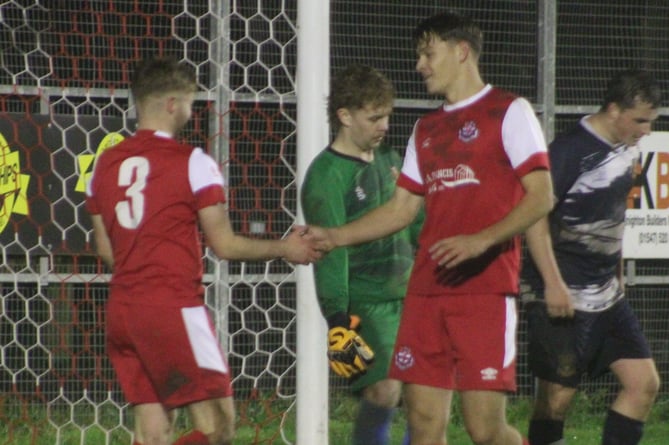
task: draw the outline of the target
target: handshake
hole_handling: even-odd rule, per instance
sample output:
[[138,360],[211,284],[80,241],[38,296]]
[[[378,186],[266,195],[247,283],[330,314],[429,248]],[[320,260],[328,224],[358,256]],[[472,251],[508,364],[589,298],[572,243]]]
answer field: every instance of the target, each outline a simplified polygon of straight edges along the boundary
[[340,376],[351,379],[355,379],[366,372],[368,367],[374,360],[374,353],[364,340],[358,334],[356,330],[359,326],[360,322],[360,318],[354,315],[350,317],[342,313],[338,313],[333,316],[328,318],[328,324],[331,326],[328,333],[328,357],[330,366],[335,373]]
[[333,249],[335,246],[327,229],[315,226],[294,225],[287,235],[280,241],[278,251],[278,256],[292,263],[306,265],[312,263],[321,259],[323,255]]

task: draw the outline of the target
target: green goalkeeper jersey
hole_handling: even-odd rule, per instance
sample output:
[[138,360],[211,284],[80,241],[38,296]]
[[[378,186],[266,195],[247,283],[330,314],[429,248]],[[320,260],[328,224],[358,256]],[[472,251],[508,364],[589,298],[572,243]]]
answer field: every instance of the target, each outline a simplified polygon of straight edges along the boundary
[[[415,242],[422,218],[422,213],[411,226],[388,237],[360,245],[335,249],[314,264],[316,290],[321,309],[325,317],[341,311],[349,314],[351,307],[356,307],[356,302],[370,303],[403,299],[414,259]],[[368,163],[360,159],[341,154],[328,147],[313,160],[306,174],[301,192],[301,200],[306,223],[325,227],[340,226],[356,219],[388,201],[394,193],[396,177],[401,168],[401,158],[395,150],[383,144],[376,149],[373,162]]]

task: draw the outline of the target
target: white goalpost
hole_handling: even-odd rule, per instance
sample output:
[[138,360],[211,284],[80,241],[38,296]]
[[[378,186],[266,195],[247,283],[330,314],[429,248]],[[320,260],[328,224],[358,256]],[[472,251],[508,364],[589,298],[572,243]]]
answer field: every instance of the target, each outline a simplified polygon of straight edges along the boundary
[[[309,164],[313,157],[326,146],[329,137],[326,110],[326,99],[329,87],[329,0],[299,0],[297,19],[297,110],[297,182],[299,187]],[[296,393],[297,415],[297,445],[328,444],[328,370],[326,358],[326,327],[316,299],[312,270],[312,266],[296,268],[297,284],[297,387]],[[304,221],[298,199],[298,222]]]

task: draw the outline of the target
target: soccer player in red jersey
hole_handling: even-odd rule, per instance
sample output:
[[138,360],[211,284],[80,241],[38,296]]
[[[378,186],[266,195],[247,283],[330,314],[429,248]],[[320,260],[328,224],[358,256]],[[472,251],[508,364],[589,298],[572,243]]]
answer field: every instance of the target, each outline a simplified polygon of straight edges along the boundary
[[87,207],[91,215],[97,252],[112,271],[109,300],[107,304],[107,349],[125,397],[135,410],[135,444],[172,444],[175,408],[186,407],[192,421],[193,431],[177,440],[176,444],[226,445],[232,443],[235,416],[230,372],[204,304],[202,280],[202,247],[199,240],[198,223],[208,245],[219,258],[233,260],[263,260],[282,257],[293,263],[306,264],[321,257],[301,227],[282,240],[257,240],[237,235],[233,232],[225,204],[223,177],[216,162],[202,150],[176,141],[175,136],[190,119],[197,85],[195,76],[187,66],[169,58],[152,58],[141,63],[134,74],[131,89],[136,104],[139,123],[137,133],[100,155],[87,190]]
[[389,376],[403,382],[412,445],[444,445],[454,390],[460,394],[464,422],[472,441],[478,445],[520,445],[524,442],[518,431],[507,423],[505,414],[506,392],[515,389],[517,305],[516,298],[519,292],[520,234],[551,210],[552,190],[545,139],[529,101],[484,82],[479,72],[478,62],[482,45],[482,32],[470,19],[448,11],[421,21],[414,33],[418,57],[416,68],[423,78],[428,92],[445,98],[443,106],[419,119],[413,128],[394,196],[386,204],[339,228],[311,227],[323,250],[355,244],[387,236],[407,226],[424,204],[426,216],[408,289]]

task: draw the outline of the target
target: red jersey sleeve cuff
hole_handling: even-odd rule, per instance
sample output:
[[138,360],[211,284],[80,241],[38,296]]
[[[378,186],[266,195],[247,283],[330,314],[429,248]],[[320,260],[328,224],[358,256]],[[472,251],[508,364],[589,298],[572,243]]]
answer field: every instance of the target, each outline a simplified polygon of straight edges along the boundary
[[196,207],[198,210],[207,207],[221,203],[225,203],[226,201],[223,189],[220,185],[212,184],[213,185],[200,189],[196,194]]
[[535,170],[549,170],[550,168],[548,153],[546,152],[540,152],[534,154],[517,167],[516,167],[515,171],[518,177],[521,177]]
[[418,183],[404,174],[400,174],[396,184],[401,187],[415,194],[424,195],[424,189],[423,185]]

